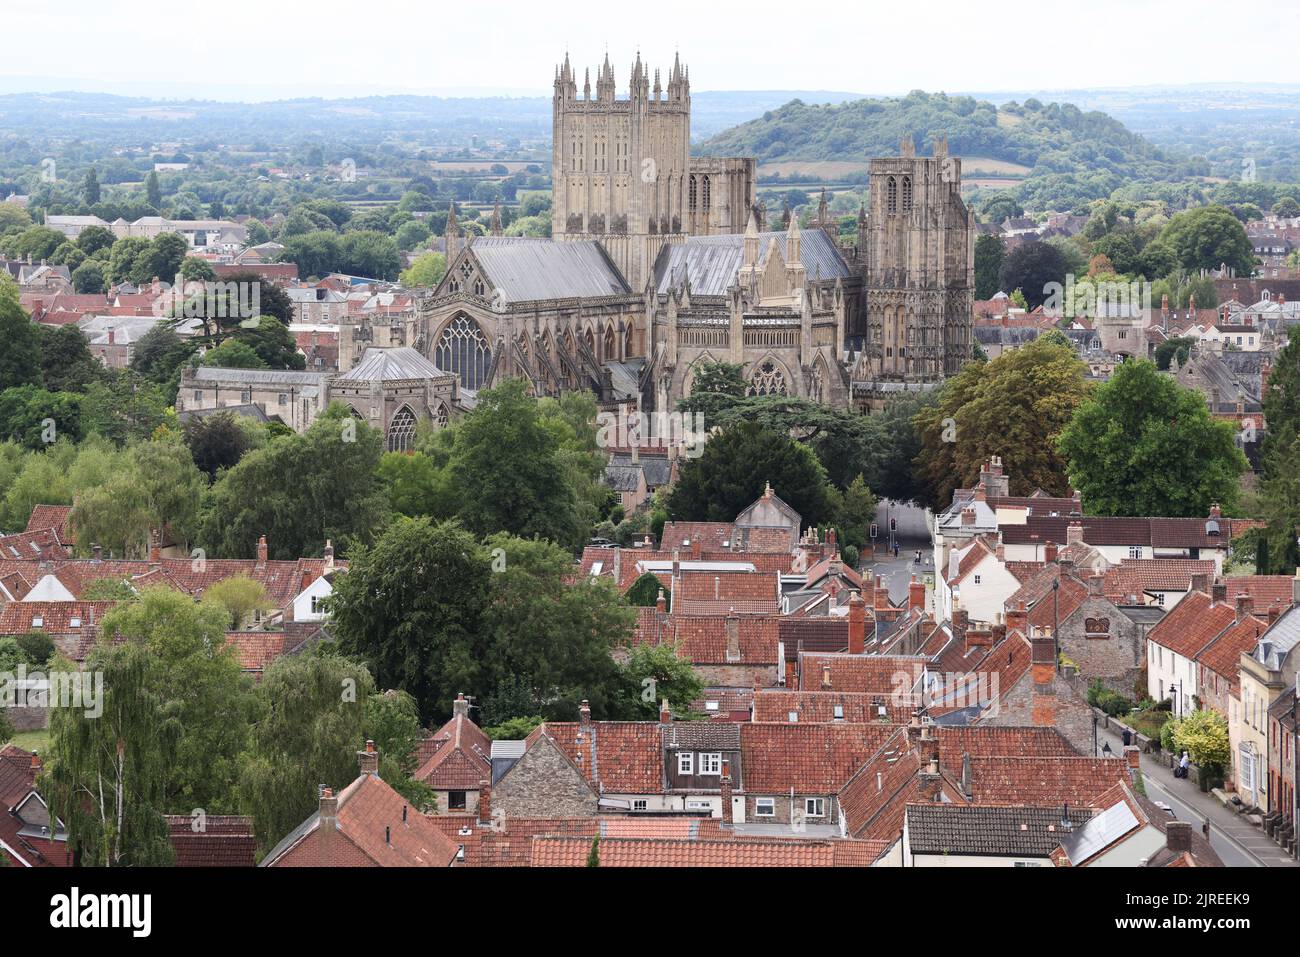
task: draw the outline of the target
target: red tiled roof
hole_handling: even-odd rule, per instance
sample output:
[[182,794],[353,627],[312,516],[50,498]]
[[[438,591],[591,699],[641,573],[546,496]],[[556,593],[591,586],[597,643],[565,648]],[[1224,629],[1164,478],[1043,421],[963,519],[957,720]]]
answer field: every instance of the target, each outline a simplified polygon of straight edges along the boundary
[[1291,576],[1281,575],[1249,575],[1223,578],[1227,588],[1228,601],[1233,602],[1238,594],[1249,594],[1253,600],[1253,610],[1257,613],[1263,613],[1274,606],[1284,609],[1292,605],[1294,580]]
[[775,665],[778,659],[778,620],[773,618],[739,617],[735,619],[739,659],[732,662],[728,657],[728,618],[721,616],[699,616],[671,615],[668,620],[666,634],[660,639],[675,642],[679,655],[696,665],[733,663]]
[[[874,693],[902,692],[909,691],[920,681],[921,673],[929,659],[920,656],[862,655],[819,653],[804,653],[799,662],[799,691],[829,690]],[[825,682],[825,669],[829,669],[829,686]]]
[[744,787],[749,794],[788,793],[792,787],[796,793],[838,793],[848,781],[897,729],[894,725],[872,724],[835,724],[748,723],[740,725]]
[[286,636],[284,632],[246,631],[227,631],[226,636],[227,644],[234,645],[242,671],[261,674],[272,661],[285,653]]
[[1141,602],[1145,591],[1190,591],[1192,575],[1205,575],[1207,583],[1215,575],[1215,562],[1211,560],[1159,559],[1126,559],[1104,572],[1103,593],[1112,600]]
[[1225,631],[1235,621],[1235,605],[1224,601],[1213,605],[1210,596],[1202,592],[1190,592],[1148,632],[1148,640],[1186,658],[1193,658],[1212,641]]
[[[888,848],[883,842],[776,840],[735,838],[731,840],[695,841],[656,839],[602,838],[597,848],[601,867],[799,867],[862,866],[873,862]],[[586,867],[593,843],[592,838],[540,835],[532,840],[531,867]]]
[[415,777],[435,789],[475,789],[483,781],[491,781],[491,740],[467,715],[456,714],[432,736],[431,742],[436,750],[420,767]]
[[[758,722],[789,722],[789,713],[797,713],[799,723],[835,722],[860,723],[877,722],[899,724],[909,719],[917,703],[910,700],[900,700],[896,694],[831,691],[798,691],[779,689],[764,689],[753,694],[754,720]],[[887,711],[883,722],[878,709],[883,706]],[[843,711],[837,719],[835,711],[838,706]]]
[[1227,679],[1233,696],[1239,694],[1240,666],[1241,655],[1255,650],[1260,635],[1268,628],[1268,621],[1254,616],[1246,616],[1228,628],[1207,647],[1201,650],[1196,659],[1202,666]]
[[655,722],[593,721],[586,725],[576,722],[546,722],[529,735],[529,747],[543,734],[554,742],[598,791],[611,794],[639,794],[660,793],[664,792],[662,747],[659,724]]
[[1098,796],[1117,783],[1129,781],[1127,762],[1120,759],[1019,754],[1010,756],[972,755],[970,759],[972,798],[974,804],[1059,806],[1066,803],[1082,806],[1093,806]]
[[189,815],[166,815],[171,843],[175,852],[177,867],[253,867],[255,863],[255,839],[251,817],[239,815],[210,815],[203,818],[200,825]]
[[72,510],[72,506],[66,505],[56,505],[36,504],[33,508],[25,531],[31,532],[46,529],[52,529],[56,531],[61,541],[68,544],[75,544],[75,538],[71,537],[68,526],[68,518]]

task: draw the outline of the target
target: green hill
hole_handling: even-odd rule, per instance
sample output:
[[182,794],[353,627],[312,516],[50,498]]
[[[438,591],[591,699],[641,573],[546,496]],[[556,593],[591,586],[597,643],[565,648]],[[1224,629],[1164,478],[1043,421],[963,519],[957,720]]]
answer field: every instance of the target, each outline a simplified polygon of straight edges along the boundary
[[950,153],[1024,167],[1030,172],[1015,188],[1025,205],[1063,207],[1107,196],[1122,184],[1136,180],[1165,181],[1182,178],[1186,171],[1159,149],[1104,112],[1083,112],[1071,104],[1043,103],[1034,99],[999,106],[967,96],[952,96],[915,91],[902,98],[862,99],[835,105],[813,105],[797,100],[710,138],[695,149],[702,155],[755,155],[761,166],[775,171],[795,165],[790,161],[863,160],[872,156],[897,155],[901,138],[909,132],[915,136],[919,153],[928,153],[935,134],[947,134]]

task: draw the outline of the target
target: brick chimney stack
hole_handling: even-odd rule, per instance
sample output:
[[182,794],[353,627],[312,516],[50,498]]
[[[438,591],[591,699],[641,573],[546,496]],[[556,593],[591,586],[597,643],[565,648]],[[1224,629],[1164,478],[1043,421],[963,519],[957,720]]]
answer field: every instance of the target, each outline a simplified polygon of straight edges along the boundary
[[1033,684],[1031,711],[1031,722],[1034,727],[1053,727],[1056,723],[1057,698],[1053,686],[1057,668],[1055,640],[1050,629],[1041,629],[1031,639],[1031,673]]
[[1082,544],[1084,542],[1083,533],[1083,526],[1081,521],[1072,521],[1067,528],[1067,534],[1066,545]]
[[666,697],[661,700],[659,720],[661,724],[671,724],[673,720],[669,703]]
[[1056,543],[1049,541],[1044,545],[1044,561],[1049,564],[1057,561],[1058,551]]
[[969,627],[969,618],[967,610],[959,607],[953,609],[952,616],[952,630],[954,638],[964,647],[966,638],[966,633]]
[[30,766],[33,773],[37,775],[42,771],[42,762],[38,751],[33,750],[31,754],[31,761]]
[[580,704],[579,715],[580,725],[587,726],[591,724],[591,708],[587,699],[583,699]]
[[739,640],[739,618],[732,607],[725,621],[725,626],[727,642],[726,649],[726,661],[731,662],[738,662],[741,658],[741,650]]
[[1189,852],[1191,848],[1191,837],[1192,829],[1190,821],[1168,820],[1165,825],[1166,835],[1166,846],[1169,851],[1178,854]]
[[335,554],[331,539],[327,539],[323,551],[323,556],[326,570],[332,570],[335,566]]
[[453,703],[453,716],[467,717],[469,712],[469,703],[463,693],[458,693],[457,697]]
[[364,750],[358,752],[358,761],[361,774],[377,776],[379,769],[379,760],[380,756],[373,740],[367,740]]
[[663,614],[666,613],[667,606],[665,594],[662,588],[660,588],[656,600],[656,609],[659,614]]
[[848,650],[850,654],[860,655],[865,653],[865,604],[860,595],[854,593],[849,601],[848,616]]
[[1018,599],[1014,604],[1007,607],[1005,618],[1006,627],[1008,632],[1019,631],[1023,634],[1027,628],[1027,609],[1023,599]]
[[257,558],[256,562],[258,567],[262,567],[266,566],[268,553],[266,536],[261,534],[257,546]]
[[908,605],[909,609],[924,610],[925,604],[925,584],[919,580],[914,574],[909,582],[908,597]]
[[491,797],[491,782],[488,780],[480,780],[478,787],[478,797],[477,818],[479,822],[484,823],[490,822],[492,818],[491,815],[492,808]]
[[730,768],[730,760],[723,758],[722,763],[720,786],[721,812],[724,825],[729,825],[733,823],[732,792],[732,782]]
[[[332,790],[327,787],[321,790],[319,802],[319,815],[323,822],[332,822],[337,818],[338,801]],[[326,828],[326,833],[332,832],[332,828]]]
[[1212,603],[1216,605],[1227,602],[1227,592],[1226,583],[1217,580],[1211,587],[1211,595]]
[[1235,619],[1238,623],[1253,614],[1253,597],[1247,593],[1240,593],[1235,596]]

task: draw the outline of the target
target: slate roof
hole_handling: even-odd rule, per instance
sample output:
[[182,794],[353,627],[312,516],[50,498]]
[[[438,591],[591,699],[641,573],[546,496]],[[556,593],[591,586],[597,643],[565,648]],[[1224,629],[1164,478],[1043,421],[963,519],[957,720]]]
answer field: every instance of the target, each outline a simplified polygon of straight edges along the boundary
[[521,302],[629,295],[632,291],[600,244],[595,241],[563,241],[517,237],[481,237],[474,240],[467,252],[477,260],[495,290],[499,290],[506,302]]
[[[906,810],[909,844],[914,854],[990,856],[1049,857],[1066,834],[1060,826],[1063,810],[1060,806],[1045,807],[968,806],[952,804],[926,803],[908,805]],[[1068,818],[1077,828],[1095,816],[1091,809],[1070,807]]]
[[363,383],[383,381],[421,380],[443,378],[452,374],[444,372],[413,348],[404,346],[391,348],[368,347],[360,360],[354,367],[335,378],[335,383]]
[[329,373],[290,370],[244,369],[203,366],[199,366],[192,370],[194,380],[199,383],[207,381],[222,382],[238,382],[253,385],[276,385],[323,386]]
[[[656,293],[664,295],[684,281],[689,281],[691,296],[723,297],[734,282],[743,261],[745,237],[743,233],[707,236],[690,236],[684,243],[663,245],[656,260],[654,274]],[[850,276],[850,271],[834,242],[821,229],[809,229],[800,233],[801,262],[810,281],[832,281]],[[787,233],[783,231],[768,231],[759,234],[760,246],[758,260],[762,262],[769,244],[774,240],[783,259],[788,262],[786,250]]]

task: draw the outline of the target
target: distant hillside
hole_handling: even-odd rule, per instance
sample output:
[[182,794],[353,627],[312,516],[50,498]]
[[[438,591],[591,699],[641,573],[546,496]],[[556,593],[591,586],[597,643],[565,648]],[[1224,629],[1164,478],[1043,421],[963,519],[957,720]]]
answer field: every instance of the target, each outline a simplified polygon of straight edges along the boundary
[[[837,161],[863,163],[871,156],[896,155],[903,135],[915,134],[918,152],[927,154],[935,134],[947,134],[950,152],[967,159],[966,170],[1002,179],[1011,186],[1021,179],[1051,178],[1056,188],[1062,177],[1080,179],[1064,198],[1068,201],[1105,196],[1122,181],[1178,179],[1184,172],[1159,149],[1103,112],[1083,112],[1071,104],[1045,103],[1033,99],[1001,106],[968,96],[952,96],[916,91],[902,98],[862,99],[835,105],[812,105],[796,100],[706,140],[695,151],[703,155],[747,155],[759,158],[761,175],[786,172],[808,163],[835,165]],[[1032,199],[1033,183],[1027,182],[1026,202]]]

